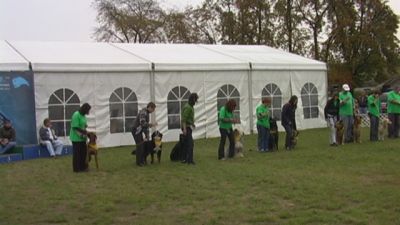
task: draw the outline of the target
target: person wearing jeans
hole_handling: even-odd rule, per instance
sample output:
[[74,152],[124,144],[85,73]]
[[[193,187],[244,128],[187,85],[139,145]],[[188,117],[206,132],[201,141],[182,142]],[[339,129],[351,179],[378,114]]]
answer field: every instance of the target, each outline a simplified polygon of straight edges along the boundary
[[282,109],[281,116],[281,123],[285,130],[286,134],[285,145],[285,149],[287,150],[291,150],[295,147],[292,141],[294,131],[298,129],[297,128],[295,118],[295,111],[297,107],[297,105],[298,99],[296,95],[292,95],[289,101],[289,102],[284,105]]
[[236,108],[236,104],[235,100],[231,99],[219,110],[218,120],[219,122],[219,129],[221,137],[218,150],[218,159],[221,160],[225,160],[225,149],[224,151],[226,139],[227,137],[229,140],[229,144],[228,157],[230,158],[234,157],[234,138],[232,126],[235,123],[239,123],[239,119],[233,118],[233,112]]
[[399,137],[400,123],[400,86],[398,86],[394,88],[394,90],[388,93],[388,99],[387,101],[388,105],[387,109],[388,115],[388,117],[391,123],[388,128],[389,138],[397,138]]
[[63,145],[62,141],[57,138],[54,131],[51,127],[52,127],[52,124],[50,119],[46,118],[43,123],[43,125],[40,129],[39,131],[40,143],[44,145],[47,149],[51,157],[60,156],[62,153]]
[[353,141],[353,132],[354,114],[354,110],[355,106],[354,103],[354,99],[350,91],[350,88],[348,84],[344,84],[342,87],[343,91],[339,93],[339,99],[340,103],[339,108],[339,115],[344,124],[344,143],[348,143]]
[[268,151],[270,131],[269,116],[269,110],[268,106],[269,106],[271,102],[270,98],[266,97],[262,99],[262,104],[259,105],[256,109],[257,121],[258,141],[258,150],[261,152],[266,152]]

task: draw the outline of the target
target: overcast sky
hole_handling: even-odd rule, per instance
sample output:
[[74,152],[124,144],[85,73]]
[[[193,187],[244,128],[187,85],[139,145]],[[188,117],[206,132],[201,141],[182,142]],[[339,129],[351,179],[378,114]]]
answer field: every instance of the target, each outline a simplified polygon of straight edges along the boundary
[[[67,41],[90,42],[95,41],[92,35],[97,24],[95,19],[96,12],[92,5],[93,0],[0,0],[0,40],[23,40],[46,41]],[[159,0],[162,6],[172,8],[182,9],[187,5],[198,5],[203,0]],[[389,4],[397,15],[400,15],[400,0],[389,0]],[[400,31],[399,29],[398,36],[400,39]]]

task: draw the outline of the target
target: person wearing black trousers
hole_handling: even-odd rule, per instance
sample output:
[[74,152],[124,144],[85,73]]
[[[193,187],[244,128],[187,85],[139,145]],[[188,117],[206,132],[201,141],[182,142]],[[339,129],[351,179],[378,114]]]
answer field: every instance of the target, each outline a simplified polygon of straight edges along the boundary
[[[144,166],[145,162],[144,153],[145,149],[144,148],[144,142],[150,140],[149,137],[149,128],[150,128],[157,125],[157,123],[153,124],[149,123],[149,114],[155,111],[156,105],[152,102],[151,102],[147,104],[147,107],[140,110],[134,122],[134,124],[132,130],[132,134],[136,144],[136,165],[139,166]],[[145,137],[144,139],[143,137],[143,133]]]
[[298,100],[297,96],[293,95],[290,99],[289,102],[284,105],[282,109],[281,116],[281,123],[284,128],[286,132],[285,149],[288,150],[292,150],[294,147],[292,140],[294,132],[295,131],[297,130],[295,118],[295,111],[297,107],[297,104]]
[[224,151],[226,139],[227,138],[229,139],[229,143],[228,158],[233,158],[234,156],[234,146],[233,125],[235,123],[240,123],[240,120],[238,118],[234,118],[234,114],[233,113],[236,107],[236,103],[235,100],[231,99],[224,106],[220,108],[218,117],[219,125],[219,132],[220,130],[221,137],[218,150],[218,159],[221,160],[226,160],[225,153],[225,149]]
[[193,93],[189,96],[188,103],[183,107],[181,115],[181,126],[183,138],[183,147],[184,151],[183,151],[186,155],[185,160],[181,162],[184,163],[195,165],[193,158],[194,140],[193,142],[192,130],[195,126],[194,121],[194,108],[193,108],[198,99],[198,97],[197,93]]
[[88,166],[86,161],[87,153],[87,147],[86,143],[87,137],[87,122],[86,115],[88,115],[91,107],[88,103],[84,103],[79,110],[73,113],[71,121],[70,138],[72,143],[73,153],[73,172],[83,172],[88,171]]

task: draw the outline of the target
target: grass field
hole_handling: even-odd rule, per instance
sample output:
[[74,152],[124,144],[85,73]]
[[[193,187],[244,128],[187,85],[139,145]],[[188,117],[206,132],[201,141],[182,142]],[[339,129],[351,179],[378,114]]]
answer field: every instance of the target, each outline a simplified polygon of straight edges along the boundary
[[[245,144],[247,149],[245,157],[224,161],[217,161],[217,147],[219,139],[197,140],[195,144],[195,166],[170,162],[169,153],[175,143],[165,143],[162,163],[139,168],[134,165],[134,158],[130,154],[132,147],[123,147],[100,150],[100,170],[77,174],[72,172],[72,158],[68,156],[57,159],[40,159],[0,165],[0,224],[20,225],[43,224],[69,224],[73,225],[104,224],[141,224],[145,225],[168,224],[228,224],[291,224],[295,225],[308,224],[370,224],[381,225],[400,224],[400,140],[387,140],[383,142],[373,143],[367,141],[367,130],[363,130],[363,143],[346,145],[334,148],[328,146],[328,129],[315,129],[301,132],[297,149],[293,151],[280,151],[273,153],[259,153],[255,151],[256,136],[246,136]],[[279,137],[283,142],[283,134]]]

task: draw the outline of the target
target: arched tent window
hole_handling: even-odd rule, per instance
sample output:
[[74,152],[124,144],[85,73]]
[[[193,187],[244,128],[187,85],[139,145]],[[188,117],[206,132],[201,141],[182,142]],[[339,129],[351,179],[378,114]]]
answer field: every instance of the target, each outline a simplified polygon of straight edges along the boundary
[[241,119],[240,118],[240,96],[239,92],[233,85],[228,84],[224,85],[218,90],[217,99],[217,109],[219,113],[220,108],[225,105],[228,100],[233,99],[234,99],[237,105],[236,108],[233,113],[235,118]]
[[55,131],[57,136],[69,136],[71,119],[72,115],[75,111],[79,110],[80,106],[80,100],[78,96],[70,89],[63,88],[55,91],[49,98],[48,105],[49,119],[52,120],[52,126]]
[[318,91],[315,85],[311,83],[306,83],[302,88],[301,93],[301,97],[303,106],[303,110],[304,118],[307,119],[314,118],[318,118],[319,113],[318,102]]
[[137,97],[135,93],[130,89],[125,87],[122,87],[115,90],[111,95],[109,99],[110,121],[110,133],[119,133],[130,132],[138,112],[138,106]]
[[183,107],[188,101],[189,95],[191,94],[189,90],[186,87],[182,86],[177,86],[172,89],[169,93],[167,99],[168,129],[180,129],[181,121],[181,111]]
[[281,118],[282,98],[282,93],[280,89],[277,85],[273,83],[269,83],[263,88],[262,93],[262,98],[266,97],[270,97],[271,99],[271,108],[270,106],[271,117],[277,119],[275,120],[280,120]]

